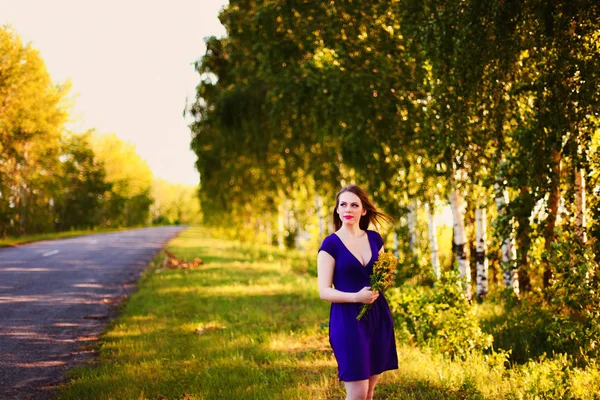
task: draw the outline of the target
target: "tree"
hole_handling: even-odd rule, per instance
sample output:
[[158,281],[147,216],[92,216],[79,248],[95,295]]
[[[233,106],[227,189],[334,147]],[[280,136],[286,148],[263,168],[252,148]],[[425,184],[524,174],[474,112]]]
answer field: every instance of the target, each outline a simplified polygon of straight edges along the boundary
[[89,143],[92,132],[87,132],[81,135],[74,134],[63,137],[63,150],[61,156],[62,167],[61,178],[61,195],[55,199],[56,219],[56,227],[58,231],[73,229],[90,229],[100,225],[100,219],[106,193],[110,192],[111,186],[106,180],[106,171],[103,163],[98,160]]
[[150,196],[153,179],[152,173],[148,165],[139,155],[132,144],[121,140],[114,134],[91,134],[90,139],[90,144],[97,158],[104,166],[106,173],[106,181],[110,186],[110,190],[105,193],[103,208],[101,215],[102,223],[106,226],[132,226],[148,223],[150,207],[152,200]]
[[18,35],[9,27],[0,27],[0,208],[2,216],[0,220],[0,228],[4,235],[40,232],[52,228],[54,221],[51,198],[57,179],[55,172],[59,169],[60,136],[68,116],[65,97],[70,85],[54,85],[38,52],[29,45],[23,45]]
[[189,186],[181,184],[174,184],[161,179],[156,179],[153,184],[151,194],[154,201],[150,209],[150,213],[153,223],[182,224],[196,224],[201,222],[202,215],[196,186]]

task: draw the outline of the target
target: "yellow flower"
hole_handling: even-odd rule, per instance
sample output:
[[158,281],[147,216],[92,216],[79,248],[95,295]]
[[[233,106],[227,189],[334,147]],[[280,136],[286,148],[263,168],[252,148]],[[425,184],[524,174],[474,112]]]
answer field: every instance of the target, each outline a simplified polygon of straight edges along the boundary
[[[373,267],[373,271],[370,277],[371,291],[385,291],[392,283],[393,279],[393,275],[397,267],[398,261],[392,252],[385,252],[380,254]],[[363,304],[360,312],[357,317],[359,321],[367,312],[370,308],[372,304]]]

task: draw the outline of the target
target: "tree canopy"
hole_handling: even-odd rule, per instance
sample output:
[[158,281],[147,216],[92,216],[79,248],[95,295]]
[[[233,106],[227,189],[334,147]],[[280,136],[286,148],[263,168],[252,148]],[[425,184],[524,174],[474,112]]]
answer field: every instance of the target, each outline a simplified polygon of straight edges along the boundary
[[[399,1],[371,3],[333,1],[324,3],[241,1],[232,0],[219,16],[228,33],[225,37],[207,39],[207,52],[196,65],[201,78],[197,100],[191,110],[194,116],[192,148],[197,153],[205,215],[234,214],[259,207],[260,219],[273,220],[296,186],[307,192],[331,198],[340,183],[356,182],[367,187],[381,208],[403,221],[413,201],[440,205],[455,190],[465,197],[467,215],[479,207],[490,208],[501,193],[509,193],[507,206],[492,213],[497,244],[509,236],[516,240],[520,255],[517,262],[525,281],[531,275],[536,284],[548,286],[551,270],[540,253],[554,242],[557,224],[564,228],[578,224],[574,214],[583,194],[590,205],[598,203],[597,163],[593,157],[598,150],[598,87],[600,8],[594,1],[507,1],[490,4],[473,1]],[[598,246],[599,223],[596,210],[585,209],[589,245]],[[306,213],[312,214],[315,225],[314,207],[304,207]],[[583,178],[585,192],[577,191]]]

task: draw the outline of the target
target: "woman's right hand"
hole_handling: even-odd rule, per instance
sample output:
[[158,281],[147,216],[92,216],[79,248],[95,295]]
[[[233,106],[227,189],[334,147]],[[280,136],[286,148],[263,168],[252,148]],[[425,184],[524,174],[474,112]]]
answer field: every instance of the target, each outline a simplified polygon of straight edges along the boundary
[[359,291],[360,292],[355,293],[355,299],[357,303],[370,304],[372,304],[379,296],[379,292],[373,292],[370,287],[364,287],[364,288]]

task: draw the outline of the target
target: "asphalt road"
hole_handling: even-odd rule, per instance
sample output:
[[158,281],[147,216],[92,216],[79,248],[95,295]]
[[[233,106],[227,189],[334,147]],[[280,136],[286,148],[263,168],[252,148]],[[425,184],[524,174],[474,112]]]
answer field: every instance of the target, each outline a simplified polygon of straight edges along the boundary
[[114,315],[120,300],[134,289],[136,281],[155,254],[173,237],[181,231],[184,227],[159,227],[87,236],[61,240],[39,242],[12,248],[0,248],[0,399],[48,399],[53,397],[54,388],[64,380],[66,369],[90,359],[93,354],[91,347],[107,323]]

